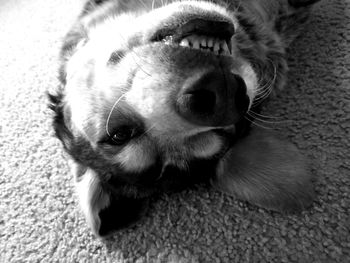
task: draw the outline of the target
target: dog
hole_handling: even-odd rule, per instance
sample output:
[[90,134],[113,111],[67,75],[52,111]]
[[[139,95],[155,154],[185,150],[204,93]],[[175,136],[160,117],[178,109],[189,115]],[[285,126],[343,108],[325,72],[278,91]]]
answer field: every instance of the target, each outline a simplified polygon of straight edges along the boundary
[[89,0],[76,23],[66,35],[60,54],[59,87],[49,95],[51,108],[54,112],[53,125],[56,134],[70,158],[80,204],[93,233],[99,237],[109,236],[115,231],[136,222],[146,211],[150,197],[160,193],[178,191],[200,183],[206,184],[240,199],[267,209],[288,213],[302,210],[311,204],[314,194],[311,175],[305,160],[296,147],[272,131],[251,127],[251,123],[259,114],[261,105],[274,89],[282,89],[287,75],[286,51],[290,43],[300,33],[316,0],[197,0],[168,1],[154,0]]

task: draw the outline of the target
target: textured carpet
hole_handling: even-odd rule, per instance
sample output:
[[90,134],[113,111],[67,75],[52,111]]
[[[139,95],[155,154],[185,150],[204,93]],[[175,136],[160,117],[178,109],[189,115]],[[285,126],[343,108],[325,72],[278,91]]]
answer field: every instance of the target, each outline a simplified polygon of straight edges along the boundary
[[78,206],[71,177],[59,143],[53,136],[50,125],[50,113],[46,107],[45,90],[56,85],[57,55],[61,40],[79,11],[81,3],[77,1],[61,0],[7,0],[0,3],[0,103],[1,107],[0,146],[0,262],[216,262],[350,262],[350,66],[350,2],[338,0],[324,1],[315,8],[310,24],[305,28],[305,32],[292,46],[289,57],[291,70],[287,89],[279,94],[269,104],[266,110],[269,114],[282,117],[290,122],[273,125],[294,142],[310,160],[311,169],[317,180],[316,186],[317,196],[312,208],[299,215],[286,216],[256,208],[214,191],[199,189],[163,197],[152,205],[145,218],[134,227],[119,232],[112,238],[104,242],[93,237]]

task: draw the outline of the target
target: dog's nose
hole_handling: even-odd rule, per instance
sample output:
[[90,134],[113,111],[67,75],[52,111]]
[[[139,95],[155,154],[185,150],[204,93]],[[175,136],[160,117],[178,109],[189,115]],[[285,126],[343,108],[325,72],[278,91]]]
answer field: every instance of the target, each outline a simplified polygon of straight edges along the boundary
[[199,73],[186,80],[184,85],[178,94],[176,101],[176,107],[179,114],[192,123],[208,126],[221,126],[233,124],[247,111],[249,103],[249,99],[246,93],[246,87],[244,81],[240,76],[230,73],[225,74],[219,70],[213,70]]

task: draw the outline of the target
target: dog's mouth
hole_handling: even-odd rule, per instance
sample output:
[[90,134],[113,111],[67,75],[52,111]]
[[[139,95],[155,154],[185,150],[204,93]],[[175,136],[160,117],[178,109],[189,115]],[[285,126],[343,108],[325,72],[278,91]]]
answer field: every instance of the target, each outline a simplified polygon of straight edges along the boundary
[[151,39],[152,42],[162,42],[167,45],[175,45],[180,47],[196,49],[205,52],[213,53],[216,55],[229,55],[232,53],[231,46],[231,38],[235,31],[234,25],[230,22],[226,21],[221,21],[207,20],[200,18],[196,18],[176,27],[169,27],[158,30]]

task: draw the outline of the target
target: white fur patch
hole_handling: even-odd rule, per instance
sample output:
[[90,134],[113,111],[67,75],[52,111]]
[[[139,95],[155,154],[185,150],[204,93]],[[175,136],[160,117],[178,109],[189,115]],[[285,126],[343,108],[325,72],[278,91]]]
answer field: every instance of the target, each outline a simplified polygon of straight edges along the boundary
[[222,141],[215,135],[208,135],[210,136],[205,136],[204,138],[197,142],[192,152],[193,156],[199,158],[208,158],[213,156],[219,152],[221,150],[222,146]]
[[98,233],[101,223],[100,219],[98,215],[100,211],[109,205],[110,201],[109,196],[105,193],[100,184],[100,182],[95,172],[90,169],[86,169],[88,170],[82,176],[80,181],[76,181],[76,191],[78,195],[80,203],[80,206],[86,218],[88,224],[93,231],[95,235],[99,235]]
[[258,84],[257,76],[252,67],[252,66],[247,63],[245,63],[241,68],[240,70],[242,78],[244,79],[247,89],[247,94],[250,100],[249,107],[250,108],[251,107],[257,92]]
[[[137,79],[135,78],[132,88],[127,92],[125,97],[126,101],[136,109],[146,119],[152,119],[157,113],[166,111],[166,107],[162,106],[166,104],[166,99],[169,92],[165,89],[156,88],[156,84],[158,81],[154,78],[147,75],[146,73],[140,72]],[[153,86],[154,88],[149,88]]]
[[86,94],[87,84],[89,76],[94,70],[94,63],[90,61],[90,57],[86,50],[84,46],[83,48],[76,52],[71,58],[68,62],[66,67],[67,73],[67,83],[65,88],[66,92],[65,100],[70,107],[71,113],[71,119],[74,126],[77,129],[86,136],[84,129],[85,124],[87,116],[91,110],[91,106],[88,102],[88,98]]
[[117,162],[122,165],[123,169],[129,172],[139,172],[143,171],[155,163],[155,159],[153,146],[149,143],[145,142],[134,142],[136,143],[131,143],[125,146],[123,150],[117,156]]

